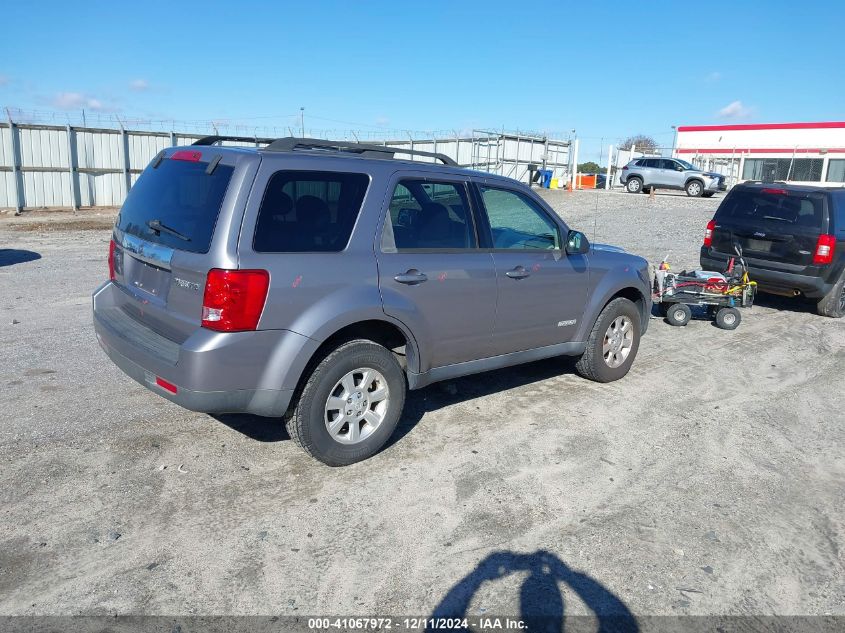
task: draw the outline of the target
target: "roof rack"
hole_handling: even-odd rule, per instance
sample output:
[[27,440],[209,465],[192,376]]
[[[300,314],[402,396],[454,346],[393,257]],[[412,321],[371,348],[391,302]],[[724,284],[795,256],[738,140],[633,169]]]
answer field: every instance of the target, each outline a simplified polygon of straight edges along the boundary
[[363,157],[374,158],[394,158],[394,154],[405,154],[415,156],[423,156],[436,159],[449,166],[459,166],[456,162],[445,154],[385,146],[360,143],[306,138],[287,137],[272,141],[264,150],[269,151],[276,151],[283,152],[301,149],[306,150],[310,149],[331,150],[359,154]]
[[276,139],[270,138],[244,136],[232,136],[212,135],[203,137],[194,142],[193,145],[200,146],[210,146],[223,141],[245,142],[252,143],[271,143]]

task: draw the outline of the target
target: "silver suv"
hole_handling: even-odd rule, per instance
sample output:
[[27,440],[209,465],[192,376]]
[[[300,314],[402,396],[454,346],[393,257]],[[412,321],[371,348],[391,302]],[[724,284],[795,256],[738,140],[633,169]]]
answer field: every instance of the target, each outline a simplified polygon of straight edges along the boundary
[[386,443],[400,419],[407,389],[418,389],[433,382],[559,355],[578,356],[577,371],[600,383],[619,379],[629,371],[648,323],[651,304],[646,261],[614,247],[590,245],[582,233],[571,230],[528,186],[507,178],[462,169],[446,156],[414,151],[410,161],[394,158],[408,150],[310,139],[279,139],[260,149],[217,145],[234,138],[208,137],[189,147],[166,149],[153,160],[132,188],[117,218],[109,248],[109,278],[93,295],[94,324],[99,343],[115,364],[146,388],[190,410],[214,413],[243,412],[284,419],[291,437],[311,455],[329,465],[346,465],[370,457]]
[[724,191],[726,187],[724,176],[717,173],[705,172],[685,161],[673,158],[645,157],[632,160],[622,168],[620,181],[629,193],[648,192],[653,188],[684,190],[690,197],[711,197],[718,191]]

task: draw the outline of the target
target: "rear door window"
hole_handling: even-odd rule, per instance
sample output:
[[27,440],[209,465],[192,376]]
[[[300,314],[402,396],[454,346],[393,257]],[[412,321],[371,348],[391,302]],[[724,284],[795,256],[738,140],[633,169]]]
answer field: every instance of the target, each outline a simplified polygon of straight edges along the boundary
[[369,183],[369,176],[361,173],[306,171],[278,171],[270,178],[259,211],[253,243],[255,252],[336,252],[345,249],[361,209]]
[[440,182],[418,179],[403,179],[396,186],[390,201],[389,212],[382,238],[382,252],[413,250],[443,250],[476,248],[477,244],[465,185],[461,183]]
[[144,171],[130,191],[120,211],[117,223],[118,228],[128,234],[175,249],[199,253],[207,253],[223,200],[234,170],[232,166],[218,164],[211,174],[206,173],[209,163],[169,159],[163,159],[156,168],[151,167]]
[[845,189],[833,191],[831,193],[831,199],[833,204],[834,214],[835,232],[840,236],[845,236]]

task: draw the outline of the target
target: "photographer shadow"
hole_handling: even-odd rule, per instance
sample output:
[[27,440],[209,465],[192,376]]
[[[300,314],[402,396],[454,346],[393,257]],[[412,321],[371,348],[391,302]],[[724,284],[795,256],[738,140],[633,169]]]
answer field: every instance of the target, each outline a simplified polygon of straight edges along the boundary
[[[492,553],[480,562],[473,571],[456,584],[439,603],[430,616],[435,622],[439,618],[468,618],[471,601],[485,582],[493,582],[515,573],[528,573],[520,588],[520,618],[529,632],[557,632],[582,628],[601,633],[638,633],[639,627],[635,617],[621,599],[588,575],[573,570],[555,555],[545,550],[539,550],[529,555],[506,551]],[[566,584],[586,605],[593,614],[576,619],[572,616],[565,618],[565,601],[559,586],[560,582]],[[429,626],[426,632],[438,630]],[[586,627],[577,627],[578,622]]]

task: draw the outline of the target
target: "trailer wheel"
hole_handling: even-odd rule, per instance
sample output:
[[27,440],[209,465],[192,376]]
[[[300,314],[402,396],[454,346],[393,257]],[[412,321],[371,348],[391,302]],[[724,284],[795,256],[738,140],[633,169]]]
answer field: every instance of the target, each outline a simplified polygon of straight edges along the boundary
[[737,328],[741,321],[741,314],[736,308],[730,307],[723,307],[716,314],[715,322],[718,328],[729,330],[733,330]]
[[685,326],[690,320],[692,315],[690,307],[688,305],[681,303],[677,303],[671,305],[667,310],[666,319],[670,325],[677,326]]

